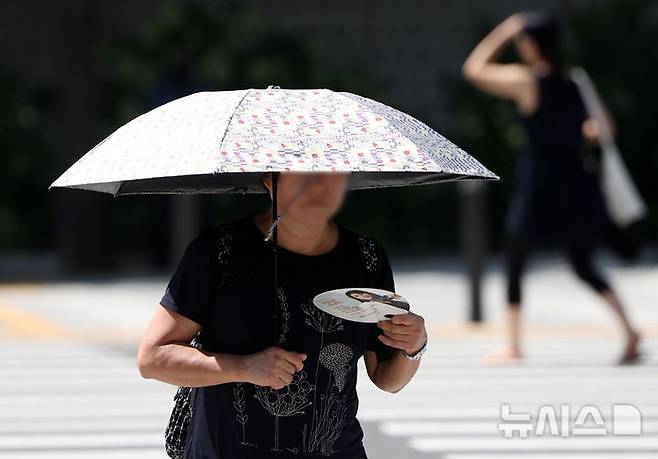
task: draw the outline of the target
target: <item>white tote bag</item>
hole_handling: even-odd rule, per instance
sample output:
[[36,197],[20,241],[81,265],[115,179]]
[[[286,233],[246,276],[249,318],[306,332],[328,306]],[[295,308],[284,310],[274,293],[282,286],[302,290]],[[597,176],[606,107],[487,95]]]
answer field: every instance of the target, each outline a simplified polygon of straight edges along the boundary
[[602,103],[592,82],[586,71],[580,67],[576,67],[571,70],[571,78],[577,85],[583,98],[589,117],[596,121],[599,141],[602,150],[601,171],[601,186],[605,199],[606,207],[611,218],[618,226],[625,227],[643,218],[647,212],[647,207],[636,187],[622,159],[613,136],[609,129]]

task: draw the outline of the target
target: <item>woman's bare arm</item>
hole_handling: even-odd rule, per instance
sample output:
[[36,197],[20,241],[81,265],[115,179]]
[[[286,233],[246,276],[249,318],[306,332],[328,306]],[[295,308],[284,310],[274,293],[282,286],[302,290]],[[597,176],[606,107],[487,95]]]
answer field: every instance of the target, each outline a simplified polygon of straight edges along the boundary
[[162,306],[157,308],[143,336],[137,355],[137,367],[144,378],[160,380],[171,384],[188,387],[199,387],[234,382],[249,382],[279,389],[290,383],[295,372],[300,371],[303,367],[304,354],[287,351],[277,347],[270,347],[261,352],[246,356],[207,352],[187,345],[200,329],[200,325],[185,317]]
[[390,359],[380,362],[378,362],[375,352],[367,351],[364,356],[364,360],[369,377],[374,384],[381,390],[392,393],[397,393],[409,383],[419,368],[420,362],[407,359],[403,356],[401,352],[397,352]]
[[501,64],[496,61],[502,51],[509,43],[523,28],[523,18],[519,15],[512,15],[495,28],[476,46],[463,64],[462,73],[465,79],[483,91],[493,95],[515,101],[520,108],[524,109],[526,105],[531,105],[535,81],[529,68],[521,64]]
[[[408,384],[418,370],[420,364],[420,360],[409,360],[400,352],[395,352],[393,356],[389,359],[379,362],[375,352],[367,351],[364,356],[364,360],[369,377],[374,384],[382,390],[393,393],[398,392]],[[387,346],[413,354],[420,350],[427,341],[427,334],[424,324],[424,320],[421,316],[411,313],[394,316],[391,320],[379,322],[379,326],[384,330],[379,339]]]

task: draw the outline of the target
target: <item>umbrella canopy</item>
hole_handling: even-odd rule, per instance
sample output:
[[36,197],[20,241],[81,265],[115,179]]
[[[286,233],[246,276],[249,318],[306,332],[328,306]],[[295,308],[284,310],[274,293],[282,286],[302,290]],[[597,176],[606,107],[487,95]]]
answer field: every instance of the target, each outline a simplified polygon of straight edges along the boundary
[[259,178],[263,172],[350,172],[349,187],[353,189],[425,184],[464,179],[494,180],[498,177],[461,149],[425,124],[406,114],[376,101],[350,93],[319,89],[294,90],[271,87],[266,89],[202,92],[191,94],[158,107],[132,120],[111,134],[75,163],[50,186],[90,190],[117,195],[155,193],[245,193],[264,192]]
[[271,239],[273,251],[274,339],[279,336],[278,312],[277,225],[282,215],[277,211],[277,177],[279,172],[350,172],[349,189],[425,184],[464,179],[494,180],[498,177],[461,149],[417,119],[376,101],[349,93],[324,89],[290,90],[271,86],[265,90],[257,89],[195,93],[160,106],[125,124],[93,148],[74,164],[48,188],[64,187],[109,193],[115,196],[131,194],[234,193],[264,192],[261,182],[262,172],[272,172],[273,211],[271,228],[266,239]]

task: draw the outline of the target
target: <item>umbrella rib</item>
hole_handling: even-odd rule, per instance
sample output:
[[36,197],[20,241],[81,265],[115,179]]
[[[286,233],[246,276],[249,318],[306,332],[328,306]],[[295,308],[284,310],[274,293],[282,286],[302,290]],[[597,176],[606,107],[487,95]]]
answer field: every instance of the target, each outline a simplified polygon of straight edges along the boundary
[[[225,139],[230,128],[233,122],[233,118],[240,108],[244,100],[253,92],[253,88],[251,88],[246,90],[244,95],[240,99],[235,108],[231,114],[226,125],[226,127],[222,135],[219,145],[219,151],[222,151]],[[219,168],[216,166],[214,173],[219,172]]]

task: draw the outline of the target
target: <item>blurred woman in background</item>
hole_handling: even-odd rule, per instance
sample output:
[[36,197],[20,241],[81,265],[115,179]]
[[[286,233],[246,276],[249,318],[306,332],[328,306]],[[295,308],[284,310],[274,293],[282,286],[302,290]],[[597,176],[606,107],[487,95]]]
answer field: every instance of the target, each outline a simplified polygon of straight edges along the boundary
[[[607,281],[592,264],[593,248],[602,241],[606,215],[597,175],[586,167],[582,152],[584,141],[597,142],[597,125],[588,115],[576,85],[569,77],[562,66],[559,23],[552,16],[538,13],[513,14],[500,24],[477,45],[463,65],[463,76],[482,91],[514,102],[526,134],[526,145],[517,162],[517,188],[508,211],[505,224],[508,315],[508,342],[494,357],[496,362],[513,362],[522,358],[520,334],[521,278],[531,247],[540,243],[557,242],[566,250],[570,263],[578,276],[599,294],[617,316],[625,333],[626,345],[621,357],[621,364],[637,359],[639,335],[630,323],[618,298]],[[499,55],[513,41],[522,63],[497,63]],[[614,129],[613,120],[609,118],[610,129]]]

